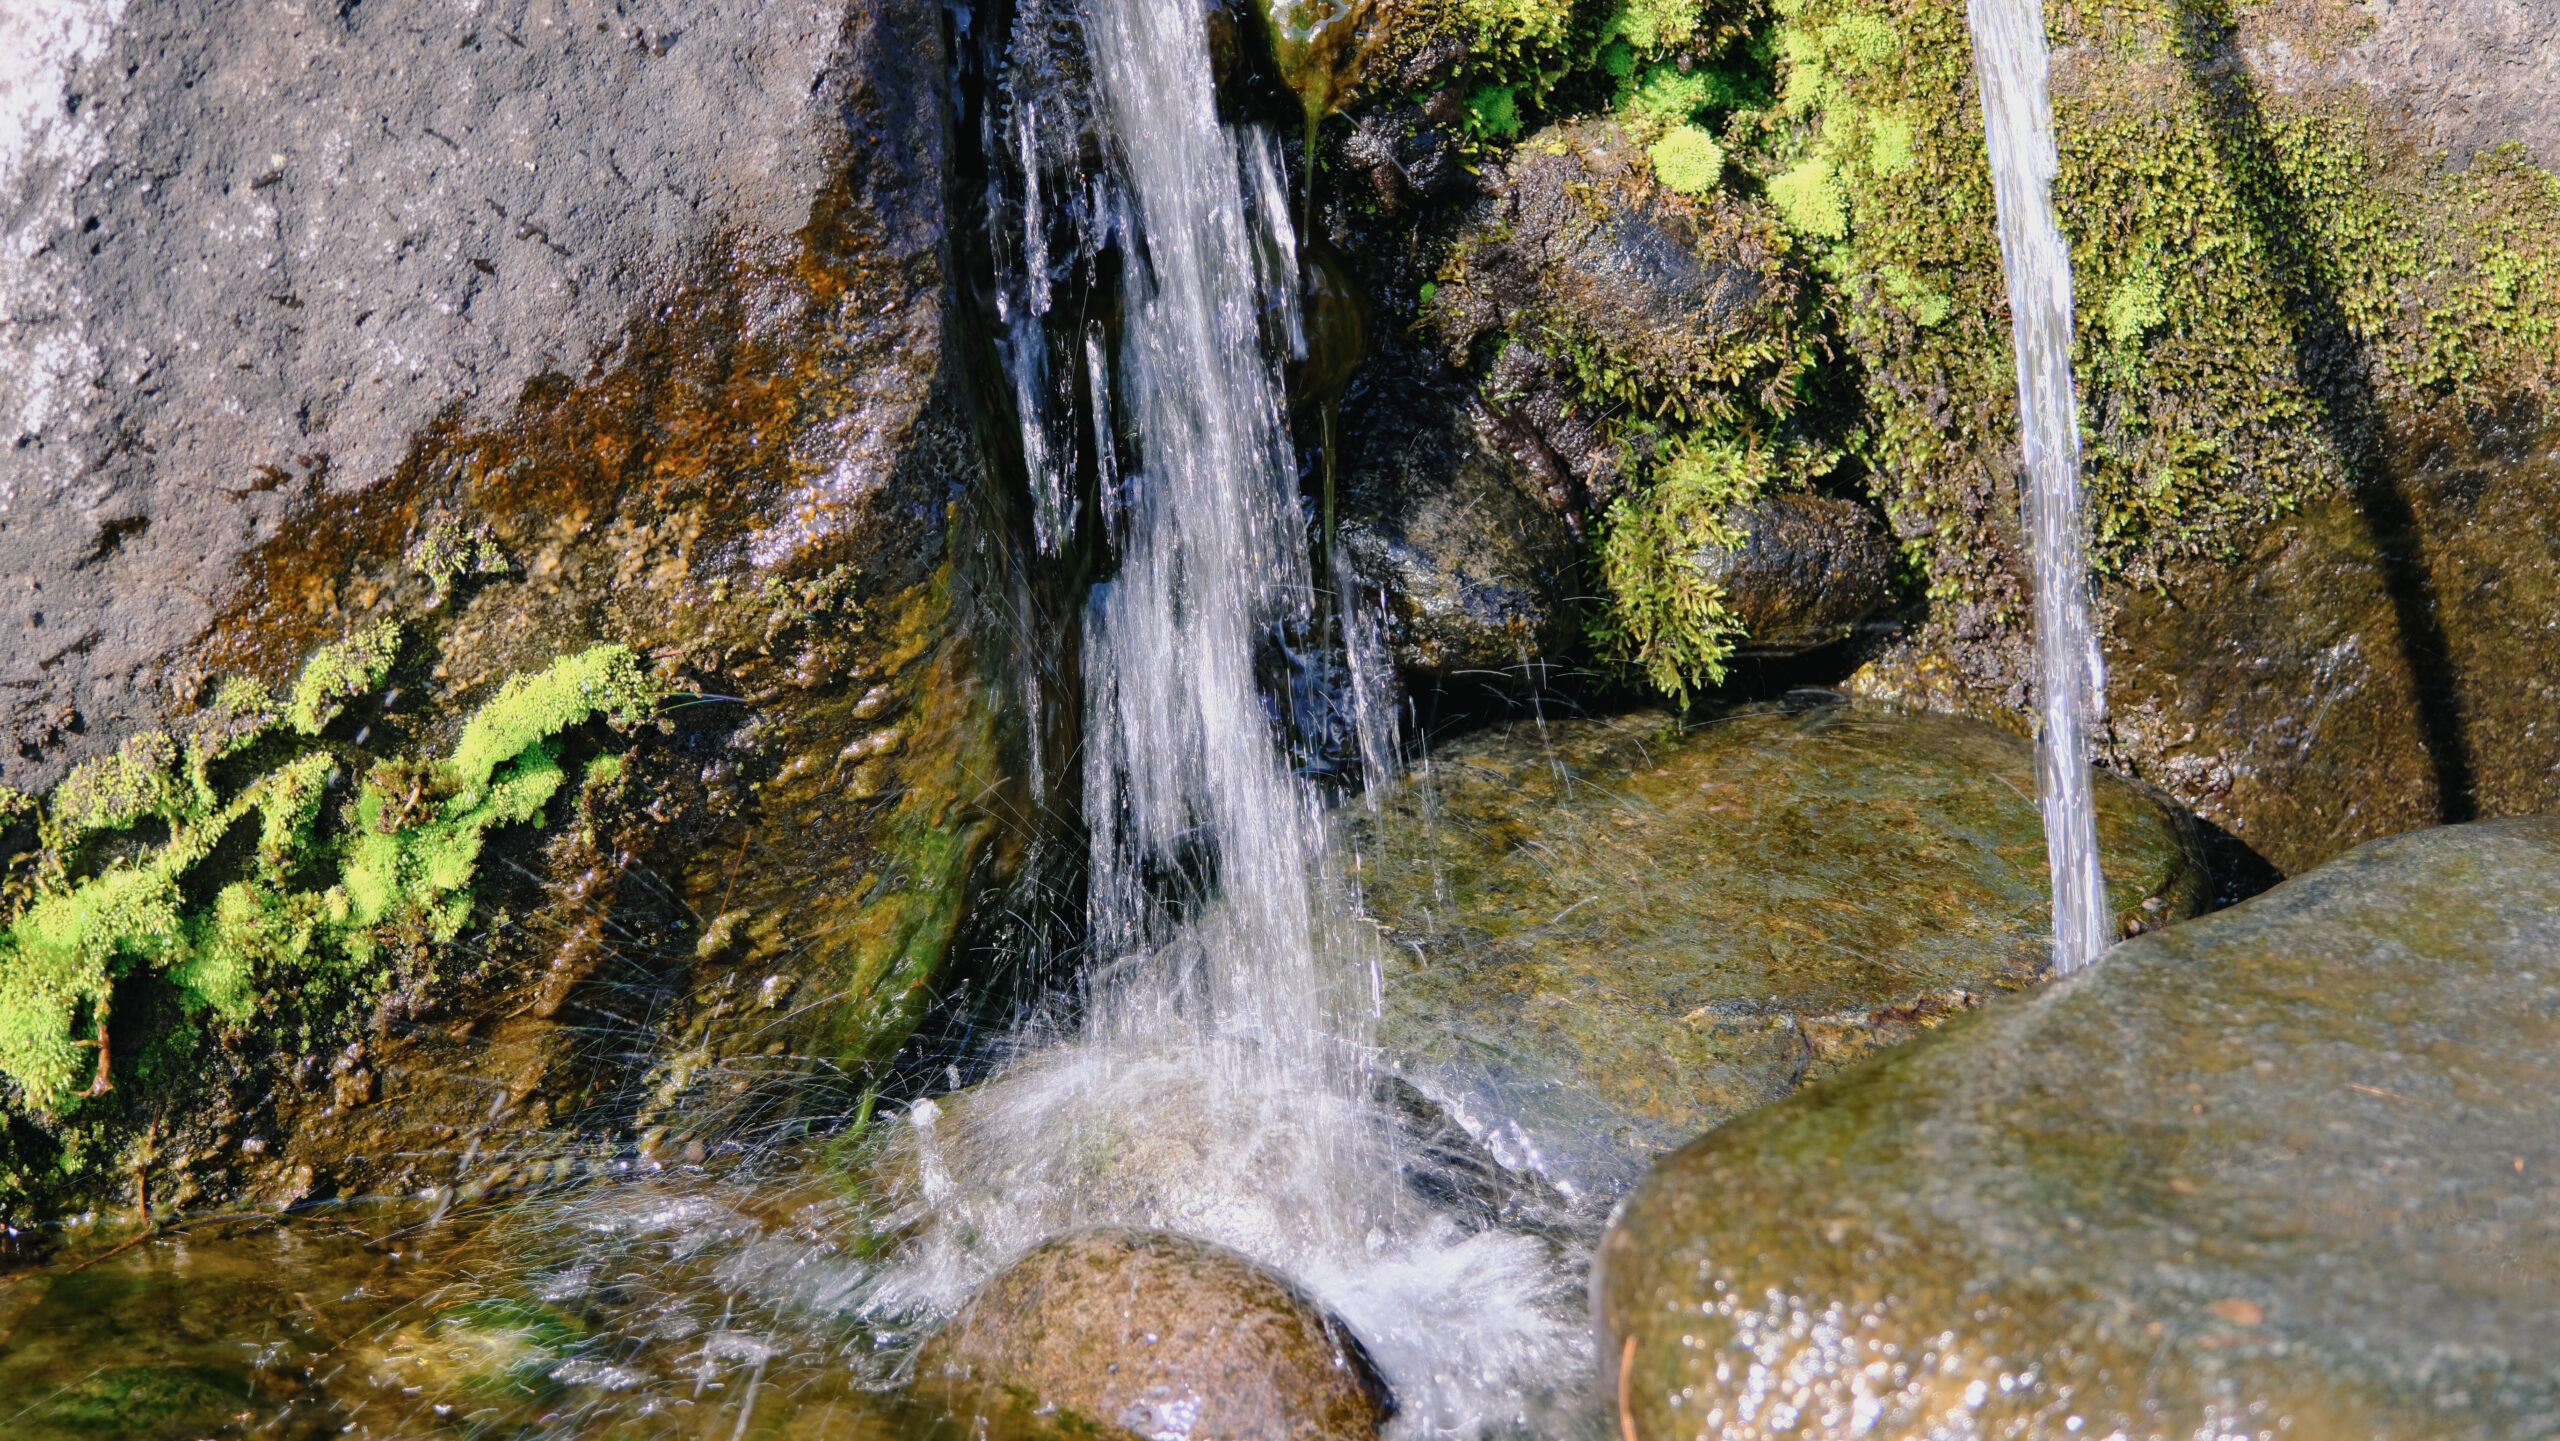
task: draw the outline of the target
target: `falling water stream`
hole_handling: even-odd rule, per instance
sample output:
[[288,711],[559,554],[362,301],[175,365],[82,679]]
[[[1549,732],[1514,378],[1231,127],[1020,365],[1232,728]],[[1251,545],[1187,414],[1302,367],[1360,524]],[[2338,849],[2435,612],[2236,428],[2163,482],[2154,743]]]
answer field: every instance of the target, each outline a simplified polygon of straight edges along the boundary
[[2085,527],[2080,490],[2080,446],[2072,373],[2073,307],[2070,259],[2050,193],[2058,167],[2048,83],[2048,53],[2040,0],[1968,0],[2011,312],[2025,476],[2025,509],[2033,559],[2039,718],[2039,791],[2053,891],[2054,971],[2065,974],[2091,964],[2108,946],[2106,899],[2096,840],[2089,752],[2092,701],[2104,695],[2102,663],[2089,617]]
[[[999,256],[1007,345],[1045,546],[1064,546],[1077,508],[1065,492],[1078,431],[1052,375],[1084,353],[1103,535],[1084,537],[1114,563],[1083,611],[1083,808],[1090,835],[1089,968],[1073,1018],[1033,1022],[1008,1070],[965,1094],[914,1108],[884,1170],[905,1245],[864,1288],[863,1308],[880,1318],[946,1313],[995,1270],[1049,1235],[1102,1223],[1169,1229],[1232,1246],[1288,1275],[1349,1320],[1396,1391],[1406,1434],[1467,1434],[1531,1419],[1587,1351],[1574,1259],[1549,1239],[1460,1224],[1407,1185],[1411,1165],[1368,1046],[1379,972],[1335,864],[1323,791],[1294,762],[1263,657],[1325,643],[1282,380],[1283,363],[1306,352],[1290,188],[1272,134],[1220,121],[1197,0],[1088,0],[1066,12],[1026,3],[1016,17],[1000,149],[1022,166],[998,198],[1023,207],[1020,248]],[[1116,349],[1049,315],[1059,272],[1116,249],[1122,312]],[[1342,672],[1357,747],[1375,772],[1388,758],[1386,677],[1353,603]],[[1054,162],[1099,152],[1101,165],[1062,178]],[[1064,211],[1039,212],[1043,192],[1075,197]]]

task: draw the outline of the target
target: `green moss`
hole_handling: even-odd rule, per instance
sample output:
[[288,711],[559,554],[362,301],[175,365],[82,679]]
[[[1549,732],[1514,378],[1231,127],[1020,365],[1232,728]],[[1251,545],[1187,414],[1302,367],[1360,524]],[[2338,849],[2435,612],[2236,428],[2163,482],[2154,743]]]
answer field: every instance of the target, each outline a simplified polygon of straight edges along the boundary
[[1490,139],[1511,139],[1518,135],[1522,125],[1518,101],[1518,87],[1511,85],[1491,85],[1480,88],[1467,97],[1465,104],[1466,125],[1471,134]]
[[412,568],[428,579],[440,596],[466,577],[510,574],[514,567],[485,525],[466,528],[458,521],[446,517],[430,524],[407,555]]
[[1601,574],[1610,594],[1610,606],[1594,624],[1593,640],[1603,656],[1633,665],[1658,689],[1685,702],[1693,690],[1720,682],[1742,629],[1725,607],[1725,596],[1702,562],[1704,550],[1738,546],[1743,538],[1727,517],[1733,507],[1754,497],[1770,479],[1770,468],[1761,452],[1726,443],[1696,442],[1679,446],[1643,487],[1620,499],[1608,513],[1598,546]]
[[345,640],[322,648],[306,665],[296,684],[285,716],[304,735],[317,735],[340,713],[345,702],[379,689],[396,658],[402,632],[398,621],[387,618]]
[[1834,168],[1826,159],[1813,155],[1767,180],[1767,193],[1772,203],[1796,235],[1837,241],[1847,235],[1847,208]]
[[541,674],[511,678],[466,724],[449,761],[463,788],[452,807],[462,811],[478,804],[480,793],[497,765],[521,755],[537,741],[600,712],[628,715],[644,714],[656,701],[660,688],[642,670],[635,655],[626,646],[606,645],[557,660]]
[[[261,687],[229,684],[198,718],[185,747],[165,733],[146,733],[72,773],[42,810],[40,833],[53,848],[151,816],[167,823],[168,839],[84,876],[67,864],[0,931],[0,1073],[35,1112],[57,1112],[92,1080],[105,1080],[94,1050],[119,988],[157,976],[184,1012],[244,1023],[264,986],[289,985],[324,972],[366,984],[381,925],[419,925],[431,939],[451,939],[468,919],[477,864],[488,829],[533,820],[564,783],[551,738],[603,711],[633,717],[653,707],[659,692],[627,648],[607,645],[562,658],[538,674],[513,678],[469,720],[449,757],[385,761],[358,787],[352,828],[332,839],[319,836],[322,805],[343,763],[325,744],[291,756],[226,797],[218,794],[207,766],[273,728],[275,711]],[[314,658],[295,691],[294,730],[314,737],[342,704],[383,681],[398,643],[397,625],[387,622]],[[185,883],[253,818],[255,841],[241,876],[217,887],[209,903],[189,904]],[[335,877],[324,889],[304,882],[312,874]]]
[[[2350,92],[2261,93],[2224,55],[2235,34],[2230,8],[2207,0],[2142,0],[2055,15],[2056,39],[2080,57],[2055,99],[2061,170],[2055,190],[2081,296],[2079,355],[2095,563],[2103,570],[2142,576],[2173,556],[2212,553],[2308,498],[2334,492],[2374,462],[2371,436],[2387,411],[2488,403],[2516,387],[2547,388],[2560,329],[2560,182],[2513,150],[2479,155],[2462,171],[2394,146],[2366,102]],[[1783,7],[1769,37],[1779,99],[1728,129],[1750,141],[1732,157],[1755,174],[1826,282],[1835,323],[1863,360],[1864,460],[1936,595],[2001,612],[2020,601],[2006,551],[2015,508],[2006,487],[1981,483],[2015,429],[2005,303],[1964,8],[1953,0],[1798,0]]]
[[1692,125],[1681,125],[1650,146],[1648,152],[1658,181],[1673,190],[1692,195],[1706,195],[1716,190],[1721,182],[1726,153],[1706,132]]

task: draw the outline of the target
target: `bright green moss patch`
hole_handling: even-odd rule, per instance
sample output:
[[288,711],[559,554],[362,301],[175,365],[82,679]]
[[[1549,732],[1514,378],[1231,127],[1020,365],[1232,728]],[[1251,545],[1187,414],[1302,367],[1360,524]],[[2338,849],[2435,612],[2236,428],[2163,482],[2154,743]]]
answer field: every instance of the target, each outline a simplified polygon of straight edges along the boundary
[[1697,197],[1712,193],[1720,184],[1725,158],[1724,150],[1704,131],[1692,125],[1681,125],[1648,148],[1648,154],[1658,180],[1671,189]]
[[[223,796],[208,767],[275,730],[275,708],[252,682],[226,684],[184,738],[150,731],[74,771],[39,810],[39,837],[55,848],[150,817],[166,823],[167,839],[85,873],[60,862],[0,933],[0,1073],[33,1111],[55,1113],[81,1093],[111,1086],[114,1070],[102,1057],[104,1030],[121,988],[152,977],[172,988],[183,1012],[246,1022],[261,988],[324,974],[366,984],[380,925],[415,925],[433,940],[451,939],[467,920],[485,832],[536,818],[565,782],[552,739],[598,714],[644,715],[660,694],[628,648],[606,645],[562,658],[540,673],[511,679],[466,724],[450,756],[387,759],[356,785],[349,825],[324,838],[321,811],[344,766],[335,749],[309,746]],[[288,709],[294,732],[314,737],[344,703],[383,683],[399,644],[396,624],[386,622],[313,658]],[[188,899],[205,880],[220,880],[209,903]],[[200,874],[220,854],[229,877]],[[245,856],[230,842],[255,837]]]
[[396,620],[386,619],[348,639],[323,648],[306,665],[296,685],[286,713],[294,728],[307,735],[318,735],[341,711],[345,702],[379,689],[396,658],[402,631]]

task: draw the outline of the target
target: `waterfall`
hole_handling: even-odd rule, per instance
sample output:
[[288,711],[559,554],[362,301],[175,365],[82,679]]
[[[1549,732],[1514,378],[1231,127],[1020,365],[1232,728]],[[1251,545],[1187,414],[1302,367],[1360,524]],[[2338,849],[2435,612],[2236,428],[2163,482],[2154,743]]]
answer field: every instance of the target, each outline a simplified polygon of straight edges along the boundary
[[[1288,726],[1303,719],[1290,675],[1342,675],[1354,744],[1374,785],[1392,761],[1391,676],[1374,618],[1355,595],[1336,607],[1342,635],[1327,641],[1281,368],[1305,349],[1291,187],[1273,135],[1219,119],[1201,0],[1021,0],[988,133],[1003,354],[1021,414],[1040,550],[1085,546],[1102,559],[1082,617],[1084,817],[1090,834],[1087,963],[1077,1003],[1027,1025],[998,1076],[906,1113],[887,1173],[911,1179],[892,1223],[901,1245],[864,1287],[861,1308],[886,1321],[928,1326],[996,1270],[1052,1234],[1101,1223],[1166,1228],[1232,1246],[1286,1274],[1348,1320],[1400,1397],[1399,1434],[1480,1434],[1489,1426],[1524,1426],[1589,1366],[1576,1258],[1548,1238],[1461,1223],[1406,1180],[1415,1165],[1371,1052],[1381,970],[1334,859],[1325,792],[1292,761]],[[1102,276],[1116,286],[1116,326],[1102,326],[1060,297]],[[1081,509],[1072,494],[1083,433],[1098,504]],[[1306,657],[1340,643],[1340,661]]]
[[2070,262],[2050,193],[2058,167],[2048,87],[2048,55],[2040,0],[1968,0],[2011,313],[2026,480],[2026,517],[2034,563],[2034,620],[2039,692],[2038,775],[2053,893],[2054,971],[2063,974],[2091,964],[2110,944],[2109,915],[2097,847],[2088,746],[2093,699],[2103,701],[2103,665],[2089,618],[2085,523],[2080,490],[2080,451],[2071,365],[2073,310]]

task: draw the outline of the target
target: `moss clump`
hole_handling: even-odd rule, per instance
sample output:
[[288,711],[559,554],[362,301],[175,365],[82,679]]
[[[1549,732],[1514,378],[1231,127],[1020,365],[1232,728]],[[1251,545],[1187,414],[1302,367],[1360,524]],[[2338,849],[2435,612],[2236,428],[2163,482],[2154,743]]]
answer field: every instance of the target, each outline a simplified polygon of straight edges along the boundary
[[510,574],[514,567],[485,525],[466,528],[457,520],[445,517],[430,524],[409,551],[408,560],[413,568],[428,579],[440,598],[466,578]]
[[1608,514],[1598,544],[1600,571],[1611,600],[1594,625],[1593,639],[1602,656],[1633,665],[1654,687],[1686,704],[1692,690],[1720,682],[1743,628],[1726,607],[1724,593],[1705,564],[1704,551],[1736,548],[1744,540],[1729,515],[1771,482],[1771,467],[1763,453],[1728,443],[1694,442],[1680,446],[1643,487],[1620,499]]
[[[311,659],[283,716],[253,682],[226,685],[184,738],[150,732],[74,772],[40,811],[39,838],[55,863],[0,934],[0,1071],[29,1110],[54,1114],[85,1088],[94,1095],[113,1084],[105,1028],[121,988],[160,977],[182,1013],[245,1023],[261,988],[325,975],[367,986],[379,928],[394,923],[449,940],[469,917],[473,874],[487,829],[533,819],[564,781],[551,739],[597,713],[645,714],[659,694],[628,648],[607,645],[562,658],[540,673],[511,680],[467,722],[450,756],[387,760],[358,785],[351,826],[335,837],[320,836],[323,801],[344,768],[335,748],[298,743],[291,753],[226,796],[216,785],[211,764],[272,735],[316,736],[345,702],[384,682],[399,640],[388,621]],[[167,824],[167,839],[92,869],[67,850],[85,836],[151,817]],[[232,838],[255,839],[241,857]]]
[[1720,186],[1725,159],[1724,149],[1706,132],[1695,125],[1681,124],[1653,143],[1647,152],[1658,180],[1670,189],[1693,196],[1709,195]]
[[345,640],[322,648],[304,667],[285,712],[293,728],[306,735],[317,736],[341,712],[346,701],[379,690],[396,659],[401,637],[399,621],[387,618]]

